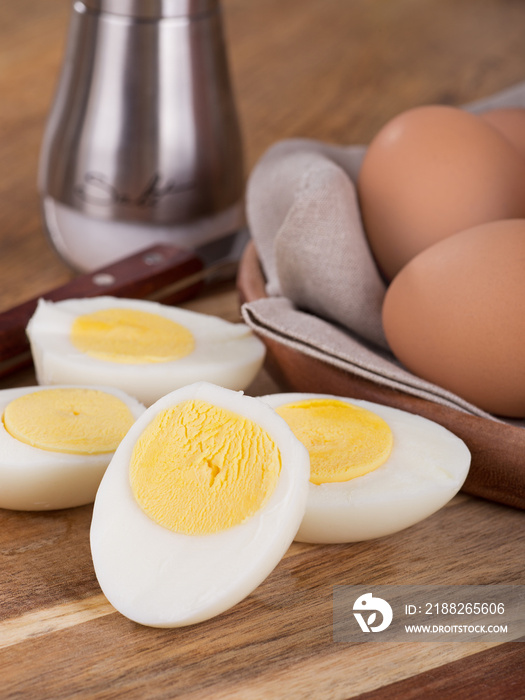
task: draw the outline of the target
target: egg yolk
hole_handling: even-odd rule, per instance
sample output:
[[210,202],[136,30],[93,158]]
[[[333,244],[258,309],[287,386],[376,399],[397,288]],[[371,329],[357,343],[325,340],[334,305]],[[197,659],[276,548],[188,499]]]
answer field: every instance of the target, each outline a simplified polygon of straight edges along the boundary
[[77,317],[72,325],[70,336],[71,341],[76,348],[95,358],[118,363],[156,363],[177,360],[189,354],[194,350],[195,342],[192,334],[187,328],[171,320],[156,314],[128,308],[108,308]]
[[10,402],[5,409],[3,417],[4,427],[13,438],[32,446],[43,450],[84,455],[105,453],[114,451],[134,421],[133,414],[123,401],[113,395],[99,390],[71,388],[44,390],[26,394]]
[[202,535],[218,532],[239,524],[257,512],[268,500],[276,487],[281,467],[280,451],[266,431],[250,420],[230,411],[201,400],[189,400],[159,413],[143,432],[135,445],[130,464],[130,483],[135,499],[145,513],[158,524],[178,533]]
[[390,428],[384,420],[372,412],[339,400],[323,399],[312,399],[284,405],[277,408],[276,412],[285,419],[295,435],[309,449],[311,468],[310,481],[317,485],[330,482],[343,482],[363,475],[381,466],[387,459],[392,449],[393,437]]

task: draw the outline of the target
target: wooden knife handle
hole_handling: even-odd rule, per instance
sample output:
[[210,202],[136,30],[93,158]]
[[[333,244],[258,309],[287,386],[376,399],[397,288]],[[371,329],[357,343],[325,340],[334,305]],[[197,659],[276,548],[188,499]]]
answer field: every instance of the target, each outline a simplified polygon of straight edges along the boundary
[[[91,273],[79,275],[67,283],[0,314],[0,377],[30,363],[29,346],[25,331],[28,322],[35,311],[39,298],[57,301],[72,298],[92,297],[105,295],[135,298],[146,298],[159,290],[187,277],[191,277],[203,269],[203,262],[194,254],[169,245],[157,245]],[[202,287],[202,281],[183,287],[169,297],[169,303],[176,303],[196,295]]]

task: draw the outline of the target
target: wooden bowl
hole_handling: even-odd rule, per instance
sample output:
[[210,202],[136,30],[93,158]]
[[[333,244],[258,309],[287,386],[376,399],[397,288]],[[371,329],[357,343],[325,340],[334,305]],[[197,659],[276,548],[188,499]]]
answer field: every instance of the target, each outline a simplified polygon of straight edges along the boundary
[[[442,425],[464,440],[473,455],[469,475],[462,490],[470,494],[519,508],[525,508],[525,428],[515,426],[478,417],[382,386],[307,355],[272,338],[260,335],[267,349],[266,367],[271,375],[284,391],[327,393],[372,401],[421,415]],[[239,268],[237,284],[242,304],[266,297],[264,278],[254,245],[250,242],[245,251]]]

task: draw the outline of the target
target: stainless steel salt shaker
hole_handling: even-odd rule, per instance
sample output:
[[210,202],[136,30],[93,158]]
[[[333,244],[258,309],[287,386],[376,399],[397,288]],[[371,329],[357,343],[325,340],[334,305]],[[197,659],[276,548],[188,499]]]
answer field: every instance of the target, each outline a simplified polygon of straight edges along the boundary
[[43,140],[39,172],[39,188],[42,198],[45,225],[51,241],[60,256],[73,267],[87,272],[155,243],[172,243],[192,249],[243,225],[243,170],[241,137],[229,73],[219,0],[77,0],[73,5],[66,50],[61,75]]

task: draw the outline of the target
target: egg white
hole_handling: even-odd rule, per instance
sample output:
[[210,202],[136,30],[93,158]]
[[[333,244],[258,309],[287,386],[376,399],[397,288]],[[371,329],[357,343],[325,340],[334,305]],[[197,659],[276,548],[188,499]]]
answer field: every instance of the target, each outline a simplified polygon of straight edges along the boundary
[[362,541],[392,534],[423,520],[445,505],[459,490],[467,477],[471,458],[470,452],[463,441],[445,428],[423,417],[400,410],[366,401],[322,394],[286,393],[265,396],[261,399],[275,409],[281,405],[316,398],[336,399],[370,410],[385,420],[393,433],[393,448],[387,461],[378,468],[362,476],[343,482],[316,485],[310,482],[305,515],[295,539],[302,542],[317,543],[338,543]]
[[[173,627],[193,624],[219,614],[237,603],[254,590],[276,566],[293,540],[304,513],[310,468],[308,451],[295,437],[284,420],[258,399],[203,382],[199,382],[171,393],[158,401],[138,420],[121,443],[105,474],[96,497],[91,530],[91,547],[94,566],[100,586],[111,604],[125,616],[142,624],[157,627]],[[130,486],[129,466],[134,446],[141,434],[158,413],[184,401],[193,399],[203,400],[246,417],[261,426],[276,443],[282,458],[281,472],[274,492],[260,510],[236,526],[208,535],[188,535],[177,533],[161,526],[148,517],[136,502]]]
[[[41,299],[27,329],[38,382],[43,385],[64,384],[99,384],[117,387],[149,405],[169,392],[196,381],[207,381],[234,390],[244,390],[254,378],[263,363],[265,352],[264,345],[245,324],[229,322],[217,317],[148,301],[107,297],[96,297],[53,302]],[[126,364],[94,358],[75,347],[70,340],[71,326],[78,316],[109,308],[127,308],[156,314],[185,326],[194,336],[195,348],[190,354],[177,360],[157,363]]]
[[[44,450],[25,443],[12,436],[6,429],[2,418],[0,422],[0,508],[30,511],[61,509],[83,505],[93,502],[101,479],[114,453],[110,452],[99,454],[83,455]],[[145,407],[135,399],[116,389],[98,386],[92,387],[78,386],[78,388],[98,389],[119,398],[127,405],[135,420],[145,411]],[[0,416],[2,416],[8,404],[21,396],[48,389],[41,386],[31,386],[0,391]]]

